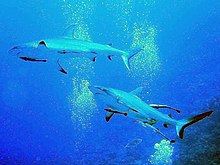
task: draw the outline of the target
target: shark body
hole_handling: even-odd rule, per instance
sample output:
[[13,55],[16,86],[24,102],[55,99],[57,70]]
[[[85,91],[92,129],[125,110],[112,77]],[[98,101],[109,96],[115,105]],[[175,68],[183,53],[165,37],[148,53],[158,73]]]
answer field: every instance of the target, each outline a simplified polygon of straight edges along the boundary
[[[214,112],[212,111],[208,111],[198,115],[185,119],[179,120],[173,119],[170,115],[164,114],[157,110],[159,108],[168,108],[174,110],[179,113],[181,112],[177,109],[166,105],[148,104],[146,103],[137,96],[137,95],[141,90],[143,88],[138,88],[135,90],[131,92],[126,92],[116,89],[112,88],[108,88],[97,86],[94,87],[102,91],[107,95],[111,97],[116,100],[116,104],[106,105],[109,107],[105,109],[107,112],[106,116],[106,120],[109,121],[114,114],[123,114],[136,120],[145,127],[147,126],[151,128],[156,132],[168,139],[165,135],[153,126],[155,123],[159,122],[163,123],[166,128],[168,125],[172,125],[176,127],[176,131],[178,136],[182,139],[183,139],[184,133],[184,129],[188,126],[193,124],[209,116]],[[173,140],[170,141],[174,142]]]
[[[138,49],[131,53],[118,49],[114,48],[111,44],[102,44],[74,39],[68,37],[64,37],[60,38],[48,39],[36,41],[26,43],[19,46],[14,46],[11,50],[10,48],[9,52],[16,52],[17,56],[21,59],[26,61],[37,62],[45,62],[49,61],[51,58],[56,59],[61,72],[66,73],[64,74],[68,73],[64,69],[59,62],[60,59],[67,58],[88,58],[95,62],[97,57],[100,56],[106,56],[111,61],[114,56],[118,56],[121,57],[124,63],[128,70],[130,70],[130,64],[129,60],[135,55],[139,53],[142,49],[143,48]],[[53,57],[42,58],[38,58],[34,55],[30,53],[31,52],[30,50],[39,50],[39,51],[47,53],[48,52],[53,53]],[[28,54],[24,51],[28,49],[29,51]]]

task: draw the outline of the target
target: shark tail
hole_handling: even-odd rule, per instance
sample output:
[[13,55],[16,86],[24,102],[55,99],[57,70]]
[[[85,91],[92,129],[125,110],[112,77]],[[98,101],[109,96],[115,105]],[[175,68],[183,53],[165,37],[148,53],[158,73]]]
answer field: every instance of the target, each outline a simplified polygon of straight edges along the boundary
[[121,56],[123,60],[125,65],[130,72],[130,59],[134,56],[136,55],[143,50],[144,50],[143,47],[141,48],[139,48],[134,51],[133,51],[130,53],[123,54],[122,56]]
[[213,112],[212,110],[205,112],[201,114],[185,119],[181,120],[180,119],[176,126],[176,131],[178,136],[182,139],[183,139],[184,133],[185,128],[205,118],[210,116]]

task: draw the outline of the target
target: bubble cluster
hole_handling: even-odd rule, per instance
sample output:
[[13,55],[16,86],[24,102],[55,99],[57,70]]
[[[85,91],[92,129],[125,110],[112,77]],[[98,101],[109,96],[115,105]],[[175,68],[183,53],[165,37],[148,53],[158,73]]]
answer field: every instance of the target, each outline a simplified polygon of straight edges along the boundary
[[62,7],[64,16],[66,17],[67,23],[68,26],[74,24],[74,32],[73,37],[77,39],[87,41],[91,41],[91,38],[89,34],[88,20],[93,12],[95,3],[94,4],[94,0],[83,0],[79,1],[69,0],[65,0],[63,1],[63,5]]
[[95,4],[96,4],[94,0],[79,0],[81,1],[73,0],[64,0],[63,3],[62,7],[64,16],[66,16],[68,25],[69,24],[73,24],[71,23],[79,24],[83,22],[86,22],[90,17],[93,12],[94,8],[95,8]]
[[74,30],[74,38],[77,39],[85,41],[90,41],[92,40],[89,34],[89,29],[87,24],[81,23],[79,24],[78,24]]
[[85,144],[84,141],[87,138],[86,133],[91,132],[92,130],[92,120],[93,116],[97,113],[97,106],[93,96],[93,94],[89,89],[90,83],[95,74],[92,62],[88,59],[78,58],[74,59],[72,59],[67,62],[66,62],[68,70],[72,70],[73,73],[71,75],[69,74],[72,78],[72,89],[67,97],[67,101],[68,100],[71,113],[71,118],[76,130],[77,130],[76,138],[73,146],[76,151],[77,151],[84,147]]
[[92,63],[89,59],[80,58],[76,58],[74,59],[69,60],[66,62],[66,66],[67,70],[71,70],[72,72],[73,73],[69,75],[72,77],[72,89],[73,89],[70,93],[68,97],[67,97],[71,106],[70,107],[72,115],[71,117],[73,122],[74,123],[78,125],[78,129],[85,128],[91,128],[91,123],[90,121],[95,112],[96,108],[96,103],[93,97],[93,94],[89,89],[91,78],[93,78],[95,74],[94,69],[94,67]]
[[171,157],[173,153],[174,148],[170,143],[170,142],[166,140],[162,140],[160,143],[156,143],[154,146],[155,151],[156,150],[154,154],[150,156],[150,162],[151,164],[160,165],[170,165],[172,164],[172,160]]
[[[72,71],[72,74],[68,74],[72,77],[73,86],[73,90],[68,97],[67,97],[70,103],[71,107],[72,117],[71,117],[73,122],[78,125],[79,130],[86,128],[86,129],[91,128],[91,124],[90,120],[93,115],[96,108],[96,103],[91,92],[88,87],[89,87],[91,78],[94,76],[94,68],[91,61],[89,59],[81,58],[77,58],[66,61],[66,69]],[[94,0],[83,0],[79,1],[71,0],[64,0],[62,8],[67,21],[67,25],[74,25],[74,31],[73,38],[86,41],[90,41],[92,40],[89,34],[89,28],[87,23],[89,18],[93,12],[94,6],[95,5]]]
[[107,8],[112,14],[115,18],[115,23],[118,29],[119,29],[123,32],[120,32],[120,36],[117,36],[122,43],[130,47],[130,49],[134,49],[139,48],[145,46],[143,51],[133,58],[131,60],[131,71],[129,76],[133,78],[142,86],[148,86],[155,76],[159,74],[161,64],[160,62],[157,44],[156,40],[157,34],[157,27],[152,24],[149,17],[151,9],[155,2],[154,0],[144,1],[139,1],[137,2],[133,0],[121,0],[116,2],[108,0],[105,2]]
[[117,20],[116,25],[123,27],[124,31],[128,33],[129,33],[129,22],[131,15],[133,7],[134,0],[120,0],[122,1],[117,1],[119,2],[115,4],[117,9],[118,9],[117,16],[118,19]]
[[[72,123],[73,122],[77,131],[76,137],[73,148],[77,151],[78,151],[82,148],[83,148],[85,144],[84,140],[86,139],[86,133],[91,132],[92,130],[92,119],[94,115],[97,111],[97,106],[93,96],[93,94],[89,89],[90,83],[88,79],[84,78],[83,77],[80,73],[81,72],[83,67],[79,67],[81,68],[78,68],[79,72],[76,76],[72,78],[72,91],[70,91],[70,95],[67,98],[69,102],[70,106],[71,114]],[[88,69],[87,72],[89,72]]]
[[81,128],[86,129],[91,128],[91,124],[90,120],[93,115],[96,108],[96,103],[94,99],[93,94],[89,89],[90,83],[88,80],[82,79],[80,80],[76,78],[74,78],[72,79],[73,85],[73,91],[71,92],[72,94],[68,96],[72,109],[72,117],[71,117],[73,122],[78,124],[80,127],[78,128]]
[[[140,52],[138,55],[133,57],[130,62],[131,64],[131,71],[129,74],[129,76],[142,86],[149,86],[149,83],[153,81],[153,77],[154,77],[159,73],[160,67],[160,60],[158,54],[158,49],[156,41],[157,33],[157,28],[147,21],[149,12],[149,10],[136,10],[135,12],[135,7],[141,4],[141,6],[147,6],[149,9],[154,2],[155,1],[151,0],[137,3],[133,0],[124,0],[116,1],[109,0],[105,1],[100,2],[112,15],[118,29],[118,30],[122,30],[123,37],[115,36],[120,38],[124,44],[131,45],[129,49],[134,49],[139,48],[144,46],[144,51]],[[75,24],[74,34],[74,38],[82,40],[91,41],[92,39],[89,34],[89,28],[88,21],[97,6],[95,0],[86,0],[78,1],[68,0],[64,0],[62,8],[67,19],[67,24]],[[76,79],[78,84],[82,83],[82,80],[90,81],[91,72],[94,72],[94,70],[90,63],[84,61],[80,61],[72,63],[72,60],[67,62],[72,64],[70,66],[74,66],[75,70],[75,75],[73,75],[73,79]],[[132,18],[137,18],[142,20],[132,21]]]
[[136,1],[132,0],[120,0],[118,1],[106,0],[104,4],[104,5],[113,18],[112,18],[118,31],[119,31],[116,36],[118,41],[120,41],[125,46],[130,44],[129,40],[128,40],[127,36],[132,32],[130,27],[130,23],[134,21],[131,20],[133,10],[134,2]]
[[141,85],[146,86],[152,79],[154,77],[159,73],[160,69],[160,60],[158,54],[158,48],[156,42],[157,31],[156,27],[148,25],[149,24],[143,24],[142,26],[138,26],[135,22],[134,26],[133,39],[131,49],[134,49],[144,47],[144,50],[138,54],[139,55],[133,57],[131,60],[131,69],[130,76],[136,79]]
[[95,76],[94,65],[94,64],[90,59],[86,58],[82,58],[76,57],[78,58],[69,59],[61,61],[64,62],[65,66],[65,69],[69,71],[68,75],[79,80],[85,79],[89,81]]

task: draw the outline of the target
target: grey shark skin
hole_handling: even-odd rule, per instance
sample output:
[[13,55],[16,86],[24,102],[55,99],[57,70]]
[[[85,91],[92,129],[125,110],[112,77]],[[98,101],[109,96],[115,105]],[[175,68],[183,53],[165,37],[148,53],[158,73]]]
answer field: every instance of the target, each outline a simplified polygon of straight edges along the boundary
[[[178,120],[172,118],[168,115],[162,113],[149,105],[140,99],[137,95],[140,91],[140,89],[138,88],[130,93],[122,91],[117,89],[101,87],[100,86],[96,86],[94,87],[102,91],[113,98],[117,101],[118,105],[122,105],[128,109],[120,107],[122,106],[116,106],[115,109],[121,113],[127,113],[127,116],[140,120],[142,123],[147,124],[156,131],[154,127],[152,125],[156,123],[157,122],[166,123],[164,124],[176,126],[176,131],[178,136],[182,139],[183,139],[184,133],[184,129],[189,126],[209,116],[214,112],[211,110],[203,113],[186,119]],[[151,124],[150,121],[154,121]],[[157,132],[161,134],[159,131]]]
[[[42,61],[43,62],[48,60],[46,59],[39,59],[32,56],[31,53],[27,54],[24,56],[23,54],[25,50],[25,49],[34,50],[40,50],[46,52],[52,52],[54,53],[52,57],[50,58],[56,58],[57,62],[59,59],[66,58],[75,58],[79,57],[81,58],[83,57],[88,58],[95,62],[97,57],[101,55],[102,56],[106,56],[111,61],[113,56],[120,56],[123,60],[124,63],[128,70],[130,70],[130,65],[129,61],[133,56],[137,54],[144,49],[142,48],[138,49],[135,51],[131,53],[129,53],[125,51],[117,49],[107,44],[106,45],[102,44],[74,39],[66,37],[62,37],[64,38],[58,38],[41,40],[39,41],[29,42],[19,46],[16,46],[9,50],[9,52],[12,52],[17,51],[17,56],[21,59],[26,60],[24,61],[38,62]],[[61,68],[59,68],[65,70],[61,67],[59,61],[58,64]]]

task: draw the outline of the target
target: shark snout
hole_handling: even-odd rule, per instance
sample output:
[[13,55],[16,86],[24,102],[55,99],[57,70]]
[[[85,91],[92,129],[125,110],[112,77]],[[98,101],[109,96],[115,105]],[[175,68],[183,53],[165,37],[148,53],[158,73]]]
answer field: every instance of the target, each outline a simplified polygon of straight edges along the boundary
[[[92,91],[94,91],[94,89],[96,89],[94,93],[97,93],[99,94],[101,90],[101,94],[103,92],[109,95],[110,95],[110,93],[108,89],[104,87],[98,86],[92,86],[88,88]],[[97,91],[98,89],[98,92]]]
[[99,86],[94,86],[94,88],[98,89],[105,92],[107,91],[107,89],[103,87]]
[[8,50],[8,54],[9,53],[15,56],[19,56],[21,54],[22,50],[23,49],[19,46],[16,46],[12,47],[12,48]]
[[93,92],[94,93],[96,93],[97,89],[98,90],[104,91],[102,87],[98,86],[88,86],[89,90]]
[[[100,86],[92,86],[94,87],[89,87],[90,90],[93,91],[94,94],[104,94],[104,93],[115,98],[118,98],[118,96],[116,92],[112,91],[112,89],[110,88],[108,88]],[[95,93],[94,90],[94,89],[96,89]],[[98,89],[98,93],[97,91]]]

